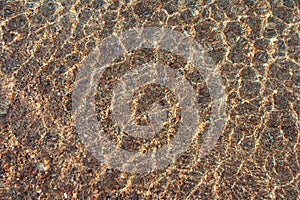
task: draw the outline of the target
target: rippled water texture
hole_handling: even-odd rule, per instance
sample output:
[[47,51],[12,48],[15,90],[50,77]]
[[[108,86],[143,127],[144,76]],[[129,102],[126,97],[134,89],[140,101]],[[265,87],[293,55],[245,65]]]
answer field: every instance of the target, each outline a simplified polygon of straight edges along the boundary
[[[117,199],[208,199],[298,199],[300,194],[300,158],[299,154],[300,134],[299,124],[300,106],[300,6],[298,0],[273,0],[265,1],[253,0],[153,1],[52,0],[37,1],[33,0],[24,1],[0,0],[0,7],[0,160],[0,199]],[[207,55],[211,57],[222,78],[226,95],[226,123],[214,148],[202,158],[198,154],[209,124],[211,95],[203,81],[206,77],[199,77],[196,72],[188,73],[199,94],[199,102],[202,106],[200,118],[199,132],[187,151],[173,163],[157,171],[140,174],[119,171],[96,159],[94,155],[87,150],[75,128],[74,114],[72,110],[72,96],[77,75],[85,58],[107,37],[131,29],[150,27],[168,27],[189,37],[202,45]],[[166,64],[171,64],[175,69],[188,71],[185,62],[168,52],[146,51],[138,50],[127,54],[117,59],[113,65],[105,72],[107,76],[101,79],[98,88],[96,107],[99,121],[104,119],[109,129],[111,125],[106,105],[111,89],[105,82],[107,77],[113,77],[123,73],[120,67],[126,65],[129,69],[133,65],[148,61],[159,60]],[[166,145],[173,136],[173,132],[168,132],[168,137],[158,134],[147,146],[142,139],[134,140],[129,136],[118,138],[118,134],[115,130],[106,136],[121,147],[130,151],[154,151],[162,145]],[[176,99],[165,89],[169,96],[157,94],[156,98],[161,98],[158,108],[167,105],[176,106]],[[147,124],[148,116],[142,118],[139,113],[150,108],[134,105],[137,122]],[[172,124],[167,126],[174,131],[180,119],[179,110],[171,114]],[[148,88],[142,88],[140,93],[145,94]]]

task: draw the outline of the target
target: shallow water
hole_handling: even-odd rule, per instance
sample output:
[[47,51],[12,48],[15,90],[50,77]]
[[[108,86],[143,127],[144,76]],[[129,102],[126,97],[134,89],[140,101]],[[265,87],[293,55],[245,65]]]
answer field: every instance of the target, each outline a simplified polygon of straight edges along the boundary
[[[10,1],[0,1],[0,52],[0,107],[0,196],[4,199],[44,198],[49,199],[105,199],[109,198],[140,199],[246,199],[254,198],[273,199],[296,199],[299,195],[299,141],[299,118],[300,110],[299,83],[300,9],[297,1],[182,1],[116,1],[108,2],[100,0]],[[200,106],[198,131],[194,133],[194,138],[186,152],[169,165],[156,171],[140,175],[133,172],[117,170],[100,161],[92,152],[91,148],[84,144],[75,122],[76,115],[72,107],[74,90],[80,70],[95,48],[111,35],[119,34],[127,30],[148,27],[168,27],[183,34],[200,44],[219,72],[225,87],[226,111],[226,122],[215,143],[205,157],[200,156],[211,123],[210,119],[213,113],[212,96],[208,89],[207,80],[215,77],[202,77],[179,56],[159,49],[133,51],[116,59],[100,80],[97,89],[95,115],[100,123],[106,124],[105,136],[117,146],[131,152],[154,152],[171,142],[181,121],[181,111],[176,106],[176,93],[166,92],[166,96],[159,93],[162,89],[147,87],[139,90],[133,105],[133,111],[139,124],[147,125],[150,119],[147,112],[155,102],[148,98],[150,92],[156,91],[154,96],[161,105],[174,107],[166,111],[171,117],[164,130],[145,142],[143,138],[132,137],[129,133],[124,133],[111,122],[110,100],[115,82],[120,81],[125,69],[130,70],[137,65],[149,62],[171,65],[186,77],[191,79],[190,83],[198,93],[198,102]]]

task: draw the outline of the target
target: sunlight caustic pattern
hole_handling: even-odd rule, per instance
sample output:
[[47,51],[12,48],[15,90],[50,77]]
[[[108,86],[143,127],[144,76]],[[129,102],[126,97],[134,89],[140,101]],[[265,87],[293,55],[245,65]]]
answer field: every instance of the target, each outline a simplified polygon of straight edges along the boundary
[[[126,31],[105,40],[85,59],[82,67],[78,73],[73,94],[73,110],[76,116],[75,127],[85,145],[97,159],[113,168],[132,173],[143,173],[164,168],[173,162],[188,148],[195,138],[201,124],[198,116],[201,109],[197,100],[198,95],[185,76],[190,67],[195,69],[203,78],[208,87],[211,100],[211,115],[209,119],[209,130],[206,134],[198,156],[202,157],[213,147],[224,127],[226,120],[224,87],[220,76],[211,59],[203,53],[200,45],[183,34],[164,27],[149,27]],[[138,49],[144,49],[169,52],[186,60],[186,65],[179,68],[162,65],[159,60],[148,63],[142,63],[126,73],[125,66],[113,77],[105,77],[105,72],[116,59],[125,54]],[[132,109],[133,101],[137,102],[143,97],[133,97],[133,93],[150,84],[155,84],[160,88],[156,91],[150,87],[148,92],[156,93],[160,90],[164,90],[160,96],[168,96],[171,92],[174,96],[173,101],[169,99],[165,100],[165,104],[175,104],[180,109],[176,112],[176,106],[168,105],[165,111],[169,114],[169,119],[165,122],[162,111],[158,110],[151,115],[161,112],[152,120],[145,124],[135,122],[137,116],[132,116],[133,111],[143,114],[147,109],[142,110]],[[151,137],[152,134],[159,134],[159,130],[152,129],[160,126],[167,131],[161,134],[167,134],[168,143],[151,151],[144,146],[137,152],[129,151],[122,149],[123,135],[149,137],[153,140],[160,138]],[[107,79],[103,86],[111,84],[112,95],[110,106],[108,101],[106,113],[112,113],[112,120],[116,122],[114,128],[107,129],[107,114],[98,120],[97,116],[95,98],[104,91],[97,89],[101,79]],[[115,142],[107,137],[110,132],[118,131]],[[177,119],[177,126],[172,126],[172,122]],[[102,95],[102,98],[109,98],[109,95]],[[157,101],[153,100],[147,103],[153,104]],[[154,118],[144,114],[144,118]],[[111,70],[117,70],[115,65]],[[143,104],[146,100],[136,104]],[[148,104],[148,109],[152,110]],[[112,83],[114,81],[120,84]]]

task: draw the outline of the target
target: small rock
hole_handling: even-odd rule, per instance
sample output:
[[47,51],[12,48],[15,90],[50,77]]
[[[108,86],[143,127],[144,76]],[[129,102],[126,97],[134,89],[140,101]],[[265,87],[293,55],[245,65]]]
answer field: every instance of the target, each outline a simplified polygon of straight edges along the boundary
[[6,105],[0,104],[0,116],[3,116],[7,114],[8,107]]

